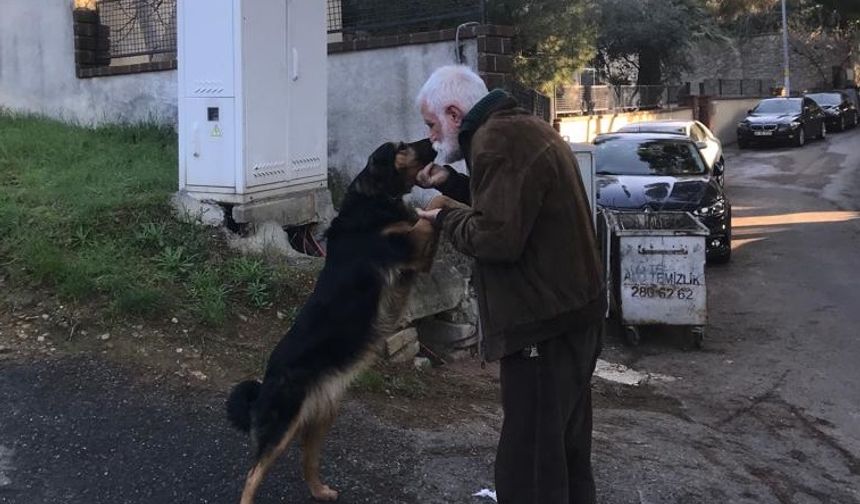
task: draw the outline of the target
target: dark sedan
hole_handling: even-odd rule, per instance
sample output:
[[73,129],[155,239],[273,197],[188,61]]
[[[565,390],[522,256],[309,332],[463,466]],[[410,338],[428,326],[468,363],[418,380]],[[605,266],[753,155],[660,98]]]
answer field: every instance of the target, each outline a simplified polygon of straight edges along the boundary
[[854,102],[841,92],[834,91],[832,92],[810,93],[805,96],[811,99],[817,103],[822,109],[826,116],[827,125],[830,130],[844,131],[849,127],[856,127],[860,121],[860,116]]
[[731,255],[731,206],[718,179],[721,174],[721,164],[712,169],[708,168],[696,144],[687,138],[669,134],[631,134],[618,133],[599,136],[595,141],[595,165],[597,193],[597,204],[605,208],[620,210],[654,211],[671,210],[689,211],[711,230],[707,242],[707,256],[709,262],[729,262]]
[[753,109],[749,111],[749,115],[739,123],[737,128],[738,146],[743,149],[754,142],[775,141],[787,141],[797,146],[803,146],[808,139],[815,138],[825,139],[827,131],[824,111],[812,100],[808,98],[772,98],[763,100]]

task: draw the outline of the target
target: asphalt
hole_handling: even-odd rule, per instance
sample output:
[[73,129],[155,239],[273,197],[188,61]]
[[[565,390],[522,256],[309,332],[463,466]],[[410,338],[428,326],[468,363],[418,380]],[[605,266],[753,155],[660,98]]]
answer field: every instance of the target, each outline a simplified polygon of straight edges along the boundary
[[[594,460],[600,503],[860,503],[860,349],[857,344],[860,308],[860,128],[802,148],[727,150],[727,186],[734,206],[735,248],[732,264],[708,269],[710,326],[703,350],[691,350],[680,335],[662,329],[645,333],[641,347],[628,348],[610,339],[603,358],[668,378],[635,387],[597,381]],[[47,359],[0,354],[0,503],[236,503],[249,461],[247,439],[229,428],[223,418],[223,393],[186,385],[92,357]],[[492,485],[492,461],[499,416],[481,415],[451,427],[432,430],[406,429],[378,419],[367,403],[348,401],[326,443],[323,474],[346,503],[476,503],[471,493]],[[309,502],[299,475],[296,450],[290,450],[263,487],[259,503]]]

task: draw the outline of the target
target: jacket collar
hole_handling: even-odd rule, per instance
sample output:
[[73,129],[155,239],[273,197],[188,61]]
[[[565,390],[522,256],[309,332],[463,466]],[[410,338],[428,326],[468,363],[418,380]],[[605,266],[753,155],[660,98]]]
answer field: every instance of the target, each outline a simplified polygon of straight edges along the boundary
[[463,119],[458,136],[458,141],[463,155],[470,169],[470,154],[471,140],[475,132],[486,122],[490,115],[498,111],[517,108],[518,102],[507,92],[501,89],[495,89],[489,93],[476,104],[472,108]]

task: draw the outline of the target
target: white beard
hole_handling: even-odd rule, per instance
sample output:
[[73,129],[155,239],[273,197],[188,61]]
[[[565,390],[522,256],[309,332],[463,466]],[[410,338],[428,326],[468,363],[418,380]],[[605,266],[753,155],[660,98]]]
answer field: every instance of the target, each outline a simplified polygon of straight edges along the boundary
[[443,125],[443,141],[433,142],[433,147],[442,163],[453,163],[462,160],[463,156],[461,152],[457,138],[457,131],[449,132]]

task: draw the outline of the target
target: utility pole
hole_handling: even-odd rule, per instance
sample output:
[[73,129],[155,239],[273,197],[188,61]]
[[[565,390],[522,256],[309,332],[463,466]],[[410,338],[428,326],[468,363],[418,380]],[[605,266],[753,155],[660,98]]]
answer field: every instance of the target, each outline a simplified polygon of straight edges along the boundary
[[785,96],[790,96],[791,92],[790,85],[789,52],[788,32],[787,17],[786,0],[781,0],[782,13],[783,35],[784,69],[784,92]]

